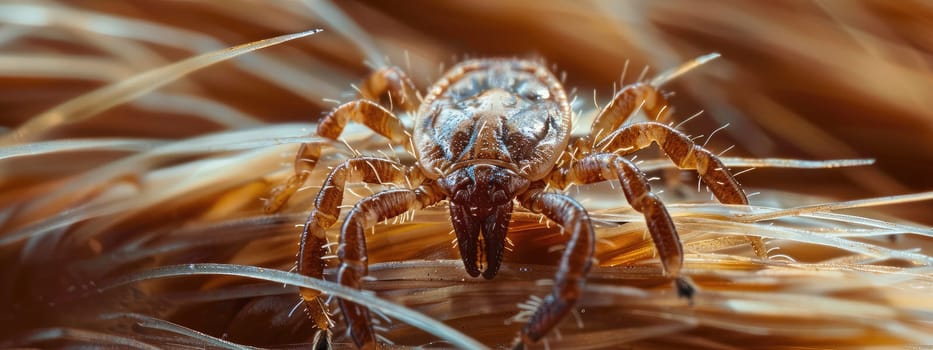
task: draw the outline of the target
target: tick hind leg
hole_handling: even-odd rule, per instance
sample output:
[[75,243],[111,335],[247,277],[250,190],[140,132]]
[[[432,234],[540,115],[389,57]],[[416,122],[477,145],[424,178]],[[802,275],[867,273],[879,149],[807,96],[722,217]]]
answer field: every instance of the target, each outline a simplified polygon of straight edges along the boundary
[[[664,152],[675,164],[680,169],[695,169],[703,182],[720,202],[726,204],[738,204],[747,205],[748,201],[744,192],[738,183],[721,161],[708,150],[690,140],[688,136],[664,124],[653,122],[644,122],[621,127],[598,143],[596,149],[603,150],[617,154],[629,154],[648,146],[653,142],[658,144]],[[758,258],[767,259],[767,253],[765,245],[760,237],[746,236]]]
[[[348,160],[334,168],[326,179],[322,188],[318,194],[300,237],[297,264],[297,273],[314,278],[322,278],[325,266],[323,258],[327,253],[327,246],[326,230],[335,224],[339,216],[346,182],[361,181],[374,184],[385,183],[405,183],[407,178],[417,183],[421,181],[417,172],[410,172],[394,162],[378,158],[355,158]],[[300,293],[310,317],[321,331],[330,329],[330,322],[324,306],[319,298],[320,292],[312,289],[301,289]]]
[[[333,140],[338,140],[349,119],[367,126],[376,133],[387,138],[396,145],[410,146],[410,135],[394,113],[373,101],[378,101],[384,96],[392,103],[409,112],[417,108],[419,101],[416,97],[413,83],[400,69],[393,67],[379,70],[367,79],[359,90],[363,98],[340,105],[321,119],[316,131],[319,136]],[[293,163],[294,173],[282,184],[273,189],[264,207],[266,213],[276,213],[299,188],[303,186],[321,156],[321,145],[317,143],[305,143],[300,146]]]
[[579,203],[564,194],[544,192],[540,187],[530,189],[517,198],[522,206],[533,212],[542,214],[562,227],[571,236],[567,244],[555,277],[552,291],[543,301],[521,332],[520,337],[513,348],[522,349],[525,344],[535,343],[543,337],[567,315],[576,302],[582,292],[586,276],[591,268],[594,251],[595,239],[594,228],[586,211]]

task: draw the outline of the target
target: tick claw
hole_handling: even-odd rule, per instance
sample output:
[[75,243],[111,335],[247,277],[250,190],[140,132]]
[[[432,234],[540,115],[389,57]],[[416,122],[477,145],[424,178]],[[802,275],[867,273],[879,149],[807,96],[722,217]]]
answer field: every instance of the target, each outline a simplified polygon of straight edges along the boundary
[[688,299],[688,300],[692,306],[693,300],[693,296],[696,291],[696,287],[685,277],[679,277],[675,279],[675,284],[678,296],[679,297]]

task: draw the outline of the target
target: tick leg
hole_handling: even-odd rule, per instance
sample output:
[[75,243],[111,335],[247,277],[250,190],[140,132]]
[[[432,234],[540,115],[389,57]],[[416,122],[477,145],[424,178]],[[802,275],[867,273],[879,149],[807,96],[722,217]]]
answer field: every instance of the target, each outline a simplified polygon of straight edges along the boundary
[[[368,275],[368,267],[365,234],[366,230],[381,221],[395,217],[410,210],[417,210],[436,203],[445,197],[431,183],[415,189],[399,189],[383,191],[360,201],[348,214],[342,228],[338,253],[341,263],[338,274],[338,283],[349,287],[360,289],[361,277]],[[376,344],[368,309],[364,306],[341,299],[340,303],[342,312],[346,320],[350,335],[357,347],[364,349],[376,348]]]
[[587,135],[572,140],[568,152],[564,153],[558,161],[558,165],[571,163],[571,159],[579,159],[581,155],[589,154],[596,143],[604,138],[630,118],[641,106],[649,117],[657,121],[666,122],[672,112],[670,108],[666,108],[668,102],[663,94],[653,85],[639,82],[625,86],[615,95],[610,103],[600,112],[591,125],[591,132]]
[[[410,147],[410,135],[396,116],[388,110],[369,100],[357,100],[340,105],[323,118],[318,125],[317,132],[319,136],[335,140],[339,138],[348,121],[353,120],[367,126],[376,133],[389,139],[394,143]],[[294,167],[295,173],[284,184],[273,189],[270,200],[266,204],[264,208],[266,213],[272,213],[278,211],[287,201],[306,181],[321,155],[320,144],[305,143],[301,145],[294,161]]]
[[[678,168],[685,169],[695,169],[702,180],[720,202],[726,204],[748,204],[747,197],[736,180],[718,158],[708,150],[690,140],[689,137],[667,125],[655,122],[644,122],[621,127],[597,144],[596,149],[602,151],[618,154],[628,154],[649,146],[652,142],[657,143]],[[763,259],[767,259],[767,251],[760,237],[747,236],[756,254]]]
[[685,279],[680,284],[680,273],[683,263],[683,252],[681,243],[674,224],[668,212],[662,202],[651,190],[648,181],[635,165],[623,157],[610,153],[600,153],[586,156],[569,168],[554,170],[548,179],[550,185],[559,188],[564,188],[570,184],[589,184],[614,179],[618,179],[626,199],[633,208],[644,215],[647,227],[658,253],[666,274],[678,280],[678,292],[684,296],[689,296],[691,289]]
[[[326,179],[322,188],[315,199],[314,206],[303,229],[300,239],[298,257],[298,273],[315,278],[322,278],[325,265],[322,258],[328,253],[325,247],[327,243],[326,230],[334,225],[338,219],[343,198],[345,186],[348,181],[363,181],[369,183],[404,183],[407,176],[411,176],[414,183],[420,183],[420,177],[418,171],[410,172],[394,162],[378,158],[355,158],[348,160],[334,168]],[[329,328],[329,320],[322,304],[318,297],[321,292],[311,289],[301,289],[300,292],[310,316],[314,321],[318,328],[324,330]]]
[[666,123],[672,113],[671,108],[666,108],[669,104],[665,96],[658,89],[667,82],[711,60],[719,57],[718,52],[698,57],[661,73],[649,82],[639,82],[625,86],[613,98],[611,103],[601,111],[592,124],[591,134],[595,141],[600,141],[609,133],[620,127],[641,105],[645,110],[649,120],[654,120],[659,122]]
[[361,97],[388,105],[393,109],[397,107],[407,112],[413,112],[419,107],[420,101],[414,84],[408,76],[398,67],[386,67],[376,71],[367,79],[359,89]]
[[[390,111],[380,106],[378,102],[384,100],[391,106],[396,106],[407,112],[411,112],[417,109],[420,103],[414,84],[401,69],[394,67],[387,67],[378,70],[365,80],[358,90],[362,99],[340,105],[321,120],[317,129],[317,135],[335,140],[339,137],[349,119],[362,123],[378,134],[390,139],[395,144],[410,147],[410,136],[396,116]],[[320,157],[321,151],[319,144],[302,144],[294,160],[294,174],[283,184],[273,189],[264,208],[265,213],[276,213],[300,187],[304,184]]]
[[669,104],[666,98],[657,87],[647,83],[640,82],[624,86],[613,98],[609,105],[604,108],[593,121],[591,128],[591,134],[597,141],[603,138],[620,126],[632,116],[640,107],[644,109],[649,119],[664,122],[668,120],[671,113],[670,108],[666,108]]
[[298,189],[302,187],[314,168],[321,154],[321,145],[314,143],[302,143],[296,155],[293,165],[294,169],[294,174],[287,179],[286,182],[272,189],[269,200],[264,204],[264,212],[268,214],[274,213],[281,209],[288,200]]
[[519,348],[522,343],[529,344],[536,342],[543,337],[564,318],[576,302],[582,292],[586,276],[592,265],[595,238],[593,226],[585,209],[577,202],[565,194],[545,192],[538,188],[532,188],[518,197],[521,205],[533,212],[542,214],[562,227],[571,236],[561,260],[552,291],[545,299],[522,330]]
[[[643,108],[649,120],[665,123],[669,121],[673,111],[667,99],[666,95],[659,90],[662,85],[675,78],[719,56],[718,54],[709,54],[694,59],[661,73],[649,82],[639,82],[624,86],[613,98],[610,103],[597,115],[592,124],[589,136],[576,140],[571,148],[582,151],[574,155],[573,159],[579,159],[579,154],[589,154],[591,146],[604,140],[608,134],[617,129],[627,121],[639,108]],[[670,179],[675,179],[672,173],[666,172]]]

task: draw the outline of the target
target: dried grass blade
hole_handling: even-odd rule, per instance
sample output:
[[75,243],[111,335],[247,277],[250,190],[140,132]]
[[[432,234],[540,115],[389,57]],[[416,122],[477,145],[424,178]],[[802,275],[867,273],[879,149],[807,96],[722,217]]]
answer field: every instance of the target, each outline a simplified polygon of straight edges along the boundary
[[311,278],[288,272],[243,265],[223,264],[191,264],[183,265],[166,266],[143,271],[119,278],[100,288],[101,291],[141,281],[164,278],[198,275],[224,275],[245,277],[315,289],[363,305],[374,308],[387,315],[407,323],[445,340],[455,346],[467,349],[486,349],[484,345],[460,332],[436,320],[414,311],[363,292],[328,281]]
[[34,117],[13,131],[0,137],[0,145],[11,145],[35,139],[41,133],[56,126],[85,119],[105,110],[138,97],[173,81],[192,72],[219,62],[230,59],[249,52],[318,33],[320,28],[307,31],[280,36],[253,42],[200,55],[172,64],[151,70],[113,84],[108,85],[59,105]]

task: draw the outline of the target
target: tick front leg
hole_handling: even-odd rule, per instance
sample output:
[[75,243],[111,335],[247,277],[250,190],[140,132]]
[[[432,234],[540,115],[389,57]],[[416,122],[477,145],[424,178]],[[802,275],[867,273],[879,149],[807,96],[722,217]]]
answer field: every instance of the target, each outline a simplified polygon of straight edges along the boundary
[[[338,283],[360,290],[361,278],[368,274],[368,267],[365,236],[365,230],[381,221],[395,217],[410,210],[417,210],[434,204],[444,198],[439,189],[435,188],[433,182],[415,189],[400,189],[381,192],[360,201],[348,214],[341,231],[338,255],[341,263],[338,274]],[[340,303],[342,312],[347,322],[348,330],[355,344],[362,349],[369,349],[377,347],[368,309],[364,306],[341,299]]]
[[659,121],[666,122],[672,111],[668,107],[668,102],[662,92],[652,85],[642,82],[624,86],[613,98],[611,102],[598,114],[591,125],[591,130],[588,135],[573,139],[568,151],[562,154],[558,162],[558,166],[571,163],[573,159],[578,159],[583,155],[591,153],[594,146],[631,117],[641,106],[649,116]]
[[[396,116],[389,110],[380,106],[378,102],[384,100],[391,106],[396,106],[407,112],[411,112],[417,109],[420,103],[414,84],[401,69],[394,67],[388,67],[377,70],[365,80],[359,90],[361,99],[340,105],[322,119],[317,129],[317,135],[337,141],[348,120],[351,119],[367,126],[375,132],[389,139],[395,144],[410,148],[410,136]],[[281,209],[288,200],[306,181],[321,155],[320,144],[303,144],[296,155],[294,162],[294,174],[283,184],[273,189],[264,207],[265,213],[274,213]]]
[[617,129],[627,121],[639,108],[643,108],[649,120],[665,123],[669,121],[673,111],[667,99],[667,95],[660,90],[661,86],[675,78],[719,56],[718,54],[709,54],[694,59],[661,73],[649,82],[638,82],[625,86],[615,95],[611,101],[597,116],[591,124],[591,131],[589,135],[576,140],[570,149],[578,151],[570,156],[574,159],[579,159],[580,154],[589,154],[593,146],[607,138],[608,134]]
[[[339,217],[345,186],[348,181],[363,181],[369,183],[404,183],[409,176],[414,183],[421,183],[420,172],[407,170],[394,162],[378,158],[356,158],[348,160],[334,168],[326,179],[322,188],[315,199],[314,206],[303,229],[300,239],[298,257],[298,273],[315,278],[322,278],[324,269],[323,256],[328,255],[325,247],[327,243],[326,230],[334,225]],[[321,292],[311,289],[301,289],[300,292],[310,316],[321,330],[328,330],[330,326],[326,311],[318,297]]]
[[591,127],[591,134],[596,140],[600,140],[623,124],[640,108],[644,109],[647,116],[651,119],[663,122],[667,121],[672,111],[668,107],[669,103],[663,93],[656,87],[650,84],[641,82],[624,86],[613,98],[609,105],[604,108],[594,120]]
[[585,209],[573,199],[563,194],[545,192],[538,187],[529,190],[518,197],[521,205],[533,212],[542,214],[562,227],[571,236],[561,260],[552,291],[545,299],[522,330],[519,341],[514,348],[522,348],[523,344],[535,343],[543,337],[562,320],[576,303],[582,291],[586,276],[591,268],[594,251],[595,233],[590,219]]
[[270,214],[279,211],[297,190],[302,187],[310,175],[316,165],[321,154],[321,145],[316,143],[302,143],[296,155],[293,164],[294,174],[287,179],[286,182],[272,189],[270,193],[270,197],[266,202],[264,206],[264,212]]
[[557,188],[565,188],[570,184],[589,184],[607,180],[618,179],[626,199],[633,208],[644,215],[646,225],[651,236],[666,274],[674,278],[677,284],[678,292],[681,296],[689,297],[692,293],[693,289],[687,281],[681,278],[680,272],[683,264],[683,249],[675,226],[667,210],[659,198],[652,192],[648,181],[635,165],[623,157],[609,153],[588,155],[576,163],[572,167],[565,169],[558,169],[551,173],[548,179],[549,184]]
[[[703,182],[720,202],[726,204],[748,204],[747,197],[738,183],[721,161],[708,150],[690,140],[688,136],[664,124],[653,122],[644,122],[621,127],[595,146],[597,150],[619,154],[629,154],[648,146],[653,142],[658,144],[668,157],[681,169],[695,169]],[[760,237],[747,236],[757,256],[763,259],[767,259],[767,252],[764,244]]]
[[[400,120],[390,111],[369,100],[356,100],[341,105],[324,117],[318,125],[317,132],[319,136],[334,140],[338,139],[349,120],[353,120],[366,126],[378,134],[387,138],[394,143],[410,147],[410,135],[405,129]],[[284,184],[273,189],[270,200],[266,204],[264,208],[266,213],[272,213],[278,211],[288,200],[306,181],[321,155],[321,144],[306,143],[301,145],[294,161],[294,174]]]
[[363,98],[387,104],[392,107],[397,107],[404,111],[411,112],[416,111],[420,104],[420,101],[414,84],[404,71],[397,67],[385,67],[374,72],[363,84],[360,88],[360,93]]
[[613,98],[610,104],[603,109],[593,122],[591,132],[596,141],[601,141],[608,133],[618,129],[641,105],[649,118],[659,122],[666,123],[672,113],[665,95],[659,89],[662,85],[683,74],[711,60],[719,57],[719,53],[713,53],[695,58],[669,70],[663,72],[649,82],[639,82],[625,86]]

